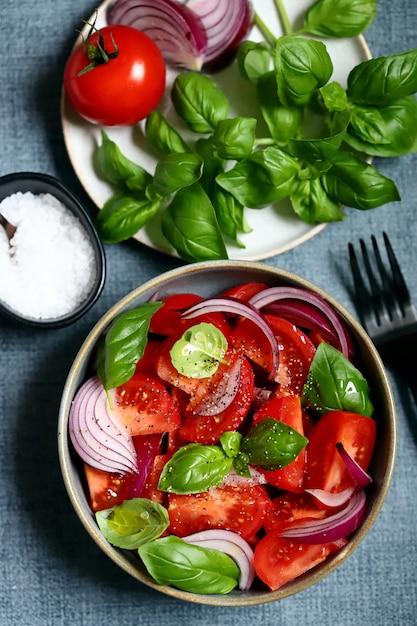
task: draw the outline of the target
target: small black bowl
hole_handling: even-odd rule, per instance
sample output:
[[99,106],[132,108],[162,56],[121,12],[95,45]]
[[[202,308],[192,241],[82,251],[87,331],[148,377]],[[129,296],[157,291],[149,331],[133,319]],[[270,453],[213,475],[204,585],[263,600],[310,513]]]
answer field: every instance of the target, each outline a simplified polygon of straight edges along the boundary
[[59,317],[41,318],[26,316],[12,308],[5,301],[0,299],[0,312],[15,321],[35,327],[48,329],[66,326],[73,323],[86,313],[97,300],[104,286],[106,271],[106,262],[104,249],[94,225],[90,217],[80,202],[66,186],[54,177],[43,173],[23,172],[17,172],[0,177],[0,202],[10,195],[20,192],[30,192],[35,195],[47,193],[53,196],[78,218],[91,242],[94,253],[96,268],[96,276],[88,296],[81,304],[67,313]]

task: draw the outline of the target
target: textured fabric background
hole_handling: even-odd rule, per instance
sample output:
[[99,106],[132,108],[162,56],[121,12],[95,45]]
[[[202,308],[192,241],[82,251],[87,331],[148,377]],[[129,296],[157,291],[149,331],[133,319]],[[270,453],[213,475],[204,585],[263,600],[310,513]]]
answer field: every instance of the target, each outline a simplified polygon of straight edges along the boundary
[[[108,275],[103,295],[87,316],[69,328],[43,333],[18,327],[0,320],[0,626],[88,626],[103,624],[178,626],[188,622],[200,626],[262,625],[347,626],[355,623],[376,626],[412,625],[417,623],[417,524],[417,412],[403,383],[390,371],[398,408],[398,459],[392,487],[380,516],[366,539],[344,564],[319,584],[295,597],[258,607],[231,610],[183,603],[143,587],[106,559],[88,536],[72,510],[60,476],[56,446],[56,428],[60,395],[68,369],[85,335],[100,316],[121,297],[147,279],[175,266],[177,262],[132,242],[107,247]],[[60,124],[60,94],[62,70],[80,22],[91,14],[96,3],[86,0],[55,0],[6,2],[0,2],[0,175],[19,170],[36,170],[56,175],[72,187],[95,213],[74,174],[63,143]],[[346,222],[330,226],[312,240],[291,251],[268,260],[270,264],[298,272],[327,290],[353,312],[347,256],[347,242],[387,229],[417,303],[417,157],[412,155],[377,163],[383,173],[397,181],[403,201],[369,212],[350,211]],[[365,35],[374,57],[417,47],[417,0],[379,0],[378,17]]]

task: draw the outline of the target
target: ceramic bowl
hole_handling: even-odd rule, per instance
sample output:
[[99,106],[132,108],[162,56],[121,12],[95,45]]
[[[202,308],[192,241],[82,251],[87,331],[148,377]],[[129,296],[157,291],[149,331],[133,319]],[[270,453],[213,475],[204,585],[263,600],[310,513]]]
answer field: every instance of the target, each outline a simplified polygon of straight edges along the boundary
[[[214,261],[185,266],[168,272],[147,282],[130,293],[109,310],[87,336],[70,370],[63,393],[59,417],[58,447],[63,478],[70,499],[77,515],[87,531],[103,552],[123,570],[142,583],[163,593],[186,601],[204,604],[228,606],[249,606],[275,601],[300,592],[317,583],[339,566],[353,553],[372,527],[381,509],[390,486],[395,461],[396,443],[396,420],[394,400],[384,367],[376,350],[365,332],[353,316],[332,297],[308,281],[292,273],[263,264],[245,261]],[[237,284],[251,281],[265,282],[271,286],[288,285],[307,288],[325,298],[344,319],[350,329],[358,356],[361,370],[368,380],[373,393],[372,397],[378,419],[376,450],[369,469],[374,481],[369,488],[366,516],[362,525],[350,538],[349,543],[340,551],[328,557],[326,561],[276,591],[270,591],[265,588],[255,588],[245,593],[234,591],[227,595],[196,595],[156,584],[141,566],[133,552],[119,550],[108,544],[99,531],[89,506],[78,464],[71,447],[68,432],[68,416],[74,395],[86,377],[91,376],[91,363],[97,342],[115,316],[146,301],[157,292],[160,297],[179,292],[195,292],[207,298]]]
[[[35,327],[44,328],[56,328],[68,325],[76,321],[88,311],[97,300],[104,286],[106,270],[106,265],[104,249],[93,223],[89,215],[79,200],[64,184],[54,177],[43,173],[25,172],[19,172],[6,175],[0,178],[0,202],[7,197],[20,192],[30,192],[35,195],[44,194],[50,194],[62,203],[81,223],[91,243],[94,255],[95,275],[92,280],[90,290],[84,301],[68,312],[58,317],[32,317],[22,313],[13,308],[5,301],[0,299],[0,312],[15,321]],[[49,262],[55,262],[52,257]]]

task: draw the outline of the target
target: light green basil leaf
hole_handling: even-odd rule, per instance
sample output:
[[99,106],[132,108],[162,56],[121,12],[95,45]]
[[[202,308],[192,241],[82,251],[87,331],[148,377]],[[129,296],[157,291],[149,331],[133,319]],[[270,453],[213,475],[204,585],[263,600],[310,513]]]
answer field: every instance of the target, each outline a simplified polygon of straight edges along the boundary
[[135,549],[147,542],[157,538],[169,527],[169,519],[167,509],[157,502],[144,498],[133,498],[111,508],[96,513],[96,520],[101,532],[108,542],[114,546],[130,550]]
[[232,465],[232,459],[227,456],[218,445],[204,445],[192,443],[178,449],[165,465],[161,473],[158,486],[159,490],[171,493],[181,494],[200,493],[219,485],[230,470]]
[[345,218],[341,206],[329,198],[323,188],[320,178],[311,178],[313,179],[300,181],[295,186],[290,198],[294,212],[304,221],[310,224],[327,222],[340,221]]
[[205,134],[213,132],[220,121],[227,118],[229,110],[229,101],[224,93],[208,75],[203,74],[196,72],[185,72],[179,74],[176,78],[173,85],[171,96],[174,107],[177,113],[186,123],[193,132]]
[[121,385],[128,381],[135,372],[137,362],[142,358],[147,342],[149,326],[152,315],[163,306],[162,302],[154,301],[143,303],[140,307],[123,312],[113,320],[100,344],[98,355],[97,373],[105,389],[109,390]]
[[334,81],[327,84],[320,88],[320,94],[323,100],[324,104],[328,111],[333,112],[343,111],[347,108],[348,104],[348,100],[347,96],[346,91],[338,82]]
[[327,83],[333,71],[333,65],[325,45],[319,41],[290,36],[279,37],[276,46],[275,65],[279,100],[285,105],[307,105],[316,94],[318,89]]
[[219,440],[224,452],[229,458],[233,458],[237,456],[240,451],[240,447],[242,439],[242,434],[237,431],[226,431],[221,435]]
[[329,135],[319,138],[288,139],[288,149],[292,155],[307,162],[326,161],[330,161],[338,151],[346,135],[348,126],[350,119],[350,114],[347,110],[333,114],[331,121],[331,127],[327,130]]
[[376,16],[377,8],[377,0],[317,0],[306,13],[302,32],[325,37],[354,37],[362,33],[372,22]]
[[102,143],[95,151],[93,157],[95,167],[98,175],[104,180],[117,187],[123,187],[129,179],[129,189],[136,191],[144,191],[152,179],[151,175],[142,167],[124,156],[117,144],[109,138],[105,131],[101,129],[101,135]]
[[190,185],[198,181],[202,175],[203,165],[203,160],[197,153],[173,153],[166,155],[161,159],[156,164],[153,182],[152,184],[157,193],[164,198],[169,196],[173,193],[182,188]]
[[212,143],[219,157],[223,159],[239,160],[249,155],[253,149],[255,138],[255,133],[257,120],[255,118],[238,117],[225,120],[220,120],[216,127],[212,137]]
[[182,590],[194,593],[209,594],[224,594],[228,593],[237,586],[240,573],[239,568],[233,560],[223,552],[194,545],[172,535],[145,544],[139,548],[139,555],[149,573],[158,584],[165,585],[171,585]]
[[190,151],[188,144],[181,136],[177,130],[170,124],[162,113],[154,109],[146,119],[145,128],[146,137],[150,145],[156,150],[165,154],[188,152]]
[[332,168],[322,176],[322,180],[325,191],[334,201],[353,208],[364,210],[375,208],[389,202],[396,201],[400,198],[396,185],[392,180],[384,176],[372,165],[347,152],[340,152],[334,157]]
[[239,71],[243,78],[255,83],[266,73],[271,70],[272,62],[272,58],[271,47],[265,42],[255,42],[246,40],[238,47],[237,62]]
[[384,133],[384,119],[379,109],[375,107],[368,107],[357,105],[353,105],[350,123],[350,130],[366,142],[374,144],[388,144],[389,140]]
[[417,93],[417,48],[403,53],[371,59],[361,63],[353,68],[348,76],[348,86],[347,93],[350,100],[358,104],[368,104],[378,106],[388,104],[403,97]]
[[195,183],[178,191],[162,216],[161,228],[164,235],[178,253],[180,257],[189,262],[207,260],[226,259],[228,255],[221,231],[218,224],[214,208],[208,196],[199,183]]
[[228,343],[226,338],[219,328],[210,323],[202,322],[186,330],[180,339],[175,342],[170,351],[170,355],[172,363],[177,371],[181,374],[191,378],[207,378],[214,374],[221,362],[226,364],[224,357],[228,347]]
[[120,193],[112,196],[98,213],[95,222],[100,237],[104,243],[116,243],[127,240],[132,237],[153,217],[157,214],[160,209],[160,199],[156,198],[152,200],[148,198],[145,194],[129,194]]
[[343,410],[350,411],[370,417],[373,413],[373,407],[370,397],[370,392],[368,384],[360,371],[340,352],[329,344],[322,342],[318,347],[314,356],[303,391],[302,400],[304,406],[319,414],[332,410]]
[[199,183],[210,198],[213,199],[214,190],[217,186],[215,178],[218,174],[224,171],[226,161],[220,158],[215,149],[211,138],[199,138],[195,144],[195,151],[201,156],[204,161],[204,165]]
[[269,471],[280,469],[292,462],[305,447],[308,441],[305,437],[287,424],[271,417],[265,417],[253,427],[243,439],[241,443],[241,448],[242,452],[247,454],[250,464],[257,465]]
[[216,180],[219,185],[234,196],[244,207],[259,208],[290,195],[293,181],[300,167],[298,161],[279,148],[270,147],[255,152],[235,165],[232,169],[217,176]]
[[304,110],[301,106],[285,105],[281,103],[278,97],[277,84],[275,72],[270,72],[260,78],[257,84],[257,95],[263,117],[267,125],[272,138],[279,144],[285,145],[290,138],[295,138],[302,129],[304,117]]
[[[416,151],[415,145],[417,140],[417,101],[414,96],[408,96],[385,106],[372,108],[378,113],[378,120],[374,118],[371,127],[367,124],[367,115],[363,120],[357,119],[349,126],[345,141],[354,149],[369,155],[384,157],[393,157]],[[379,144],[376,140],[380,134],[383,140]],[[376,123],[376,131],[372,132]]]

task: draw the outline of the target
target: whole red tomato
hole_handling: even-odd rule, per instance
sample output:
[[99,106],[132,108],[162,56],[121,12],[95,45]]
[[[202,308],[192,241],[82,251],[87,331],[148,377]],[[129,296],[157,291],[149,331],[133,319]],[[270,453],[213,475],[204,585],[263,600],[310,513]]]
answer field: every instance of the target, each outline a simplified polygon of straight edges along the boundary
[[[165,89],[166,70],[164,61],[157,45],[145,34],[132,27],[121,25],[105,26],[97,31],[91,30],[87,39],[74,49],[67,62],[64,72],[64,88],[71,105],[84,118],[90,122],[105,126],[133,125],[148,116],[160,101]],[[104,50],[104,56],[100,49]]]

